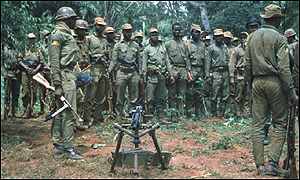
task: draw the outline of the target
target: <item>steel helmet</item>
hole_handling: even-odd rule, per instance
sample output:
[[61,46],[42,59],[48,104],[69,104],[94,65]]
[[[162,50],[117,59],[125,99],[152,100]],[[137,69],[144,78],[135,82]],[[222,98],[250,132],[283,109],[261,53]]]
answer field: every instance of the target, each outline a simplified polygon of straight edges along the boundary
[[88,30],[88,22],[84,20],[80,19],[79,19],[77,20],[76,21],[75,28]]
[[62,7],[60,8],[59,8],[56,14],[55,20],[62,20],[67,19],[73,17],[77,17],[77,15],[72,8],[68,7]]

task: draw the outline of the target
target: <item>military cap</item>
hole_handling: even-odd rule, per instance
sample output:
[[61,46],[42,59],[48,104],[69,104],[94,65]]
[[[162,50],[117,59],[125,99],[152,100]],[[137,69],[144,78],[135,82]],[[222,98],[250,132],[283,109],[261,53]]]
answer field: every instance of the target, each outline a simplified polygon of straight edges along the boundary
[[129,30],[133,29],[132,25],[127,23],[122,26],[122,30]]
[[284,33],[284,35],[286,38],[296,35],[296,33],[294,29],[290,28],[291,29],[287,29]]
[[282,17],[283,15],[281,11],[281,10],[280,6],[273,4],[271,4],[265,7],[263,12],[260,15],[261,17],[266,19],[269,18],[276,16],[277,17]]
[[224,31],[224,37],[230,38],[233,39],[233,36],[231,32],[230,31],[226,31],[225,33]]
[[149,30],[150,33],[157,32],[158,34],[158,29],[154,27],[151,27]]
[[223,29],[215,29],[214,32],[214,36],[224,35]]
[[134,36],[135,37],[143,37],[143,32],[136,32]]
[[113,27],[108,26],[107,28],[106,26],[105,33],[114,33],[115,31]]
[[196,30],[200,32],[201,32],[201,28],[200,25],[196,24],[192,24],[191,26],[191,30]]
[[77,21],[76,19],[75,28],[88,30],[88,22],[84,20],[80,19],[78,19]]
[[247,36],[250,35],[246,32],[241,32],[240,35],[242,36],[243,35]]
[[97,25],[101,25],[106,26],[107,25],[105,21],[104,22],[104,18],[100,17],[96,17],[95,20],[95,24]]
[[26,36],[30,39],[35,39],[36,37],[37,36],[33,33],[30,33]]

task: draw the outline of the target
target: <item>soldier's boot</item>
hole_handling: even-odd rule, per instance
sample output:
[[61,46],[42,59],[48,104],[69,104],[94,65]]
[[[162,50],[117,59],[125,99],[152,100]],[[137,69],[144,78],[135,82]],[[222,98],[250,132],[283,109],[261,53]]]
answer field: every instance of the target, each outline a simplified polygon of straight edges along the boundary
[[58,144],[52,144],[54,145],[53,154],[54,158],[57,159],[63,158],[64,154],[65,154],[65,150],[64,150],[63,146],[62,146]]
[[285,170],[278,167],[278,163],[277,163],[273,161],[269,161],[264,167],[260,169],[259,174],[260,175],[265,176],[263,175],[272,176],[283,176],[283,177],[287,175],[288,173],[289,172]]
[[31,109],[30,105],[28,105],[24,113],[23,118],[31,118],[32,116],[32,107]]
[[83,159],[83,155],[82,157],[74,148],[67,148],[69,149],[65,149],[66,154],[68,158],[74,160],[78,160]]

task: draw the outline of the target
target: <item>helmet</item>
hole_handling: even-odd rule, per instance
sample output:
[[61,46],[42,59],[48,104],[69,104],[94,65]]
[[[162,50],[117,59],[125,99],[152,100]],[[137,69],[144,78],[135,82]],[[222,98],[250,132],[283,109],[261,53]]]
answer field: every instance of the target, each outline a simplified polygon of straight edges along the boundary
[[286,38],[296,35],[296,33],[294,29],[290,28],[291,29],[287,29],[284,33],[284,35]]
[[115,31],[113,27],[108,26],[107,28],[106,26],[105,33],[114,33]]
[[136,32],[134,37],[136,38],[139,37],[143,37],[143,32]]
[[249,19],[248,17],[248,20],[246,24],[246,28],[247,28],[251,25],[256,25],[260,26],[261,24],[260,20],[257,18],[253,16],[252,15]]
[[80,87],[90,84],[92,80],[92,78],[89,74],[85,72],[80,72],[82,73],[78,73],[76,81],[76,87]]
[[154,33],[154,32],[158,33],[158,29],[155,27],[151,27],[149,30],[150,33]]
[[77,17],[77,15],[72,8],[68,7],[62,7],[59,9],[58,10],[56,14],[55,20],[62,20],[67,19],[73,17]]
[[76,23],[75,28],[78,29],[76,28],[80,29],[84,29],[87,30],[88,28],[88,22],[84,20],[80,19],[79,19],[75,21],[77,22]]

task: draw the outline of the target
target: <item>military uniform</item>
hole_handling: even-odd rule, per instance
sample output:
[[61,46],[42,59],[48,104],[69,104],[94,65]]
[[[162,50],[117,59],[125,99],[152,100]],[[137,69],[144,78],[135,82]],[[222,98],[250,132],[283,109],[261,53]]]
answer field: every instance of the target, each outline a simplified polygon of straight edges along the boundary
[[[139,69],[138,65],[140,61],[140,50],[138,44],[131,40],[127,41],[123,39],[123,40],[116,44],[113,50],[111,64],[110,62],[109,72],[112,72],[113,70],[117,70],[116,79],[117,93],[116,112],[119,118],[125,115],[124,107],[125,99],[125,92],[128,87],[128,96],[129,104],[127,113],[136,105],[138,98],[138,85],[141,73]],[[132,29],[132,26],[128,24],[123,25],[123,29]]]
[[[205,47],[205,44],[201,41],[196,42],[192,40],[188,40],[187,43],[189,57],[191,65],[191,72],[193,77],[193,81],[189,83],[188,84],[187,97],[186,104],[187,114],[191,114],[193,108],[195,108],[194,112],[197,117],[204,117],[205,115],[205,108],[203,103],[205,103],[203,98],[207,95],[205,90],[203,86],[204,79],[209,76],[208,69],[208,53]],[[201,33],[200,26],[199,28],[199,29]]]
[[[255,162],[258,168],[264,164],[264,148],[263,144],[264,134],[264,128],[267,118],[268,112],[271,111],[272,115],[272,123],[275,124],[274,129],[269,156],[270,163],[278,167],[278,161],[279,161],[286,135],[286,126],[288,111],[287,95],[293,93],[293,87],[289,65],[289,59],[287,42],[284,36],[282,36],[274,26],[268,25],[263,25],[262,27],[250,35],[246,51],[247,73],[253,79],[252,84],[252,99],[253,97],[252,110],[253,120],[252,133],[253,151]],[[281,11],[279,6],[271,4],[265,8],[265,13],[260,15],[264,18],[272,17],[275,13],[281,16]]]
[[[44,58],[42,52],[40,48],[36,47],[36,43],[34,46],[28,47],[22,55],[21,59],[21,63],[28,67],[29,69],[24,69],[22,72],[22,81],[21,79],[22,85],[22,90],[23,98],[22,96],[23,104],[24,108],[25,106],[25,110],[24,114],[26,118],[32,117],[33,113],[33,109],[35,104],[39,85],[37,85],[37,82],[32,79],[32,78],[34,74],[31,74],[34,72],[30,72],[27,70],[31,69],[31,71],[35,70],[36,69],[41,70],[42,69],[37,66],[41,66],[44,61]],[[35,38],[34,34],[30,33],[28,36],[31,34],[33,36],[28,38]],[[41,104],[44,102],[40,102]]]
[[[73,71],[76,64],[80,58],[79,48],[72,34],[71,30],[63,21],[59,21],[56,25],[54,30],[51,34],[50,44],[49,51],[49,59],[51,71],[51,76],[52,82],[56,89],[62,87],[66,100],[70,103],[74,110],[76,111],[76,86],[75,82],[76,78]],[[73,129],[74,122],[74,117],[70,109],[67,109],[60,114],[59,114],[57,118],[52,121],[51,135],[53,143],[58,147],[61,146],[65,149],[73,149],[73,144],[72,142],[74,134]],[[62,102],[58,99],[56,99],[57,108],[62,107]]]
[[[165,46],[162,42],[158,42],[158,44],[154,45],[150,43],[145,49],[143,53],[143,62],[142,71],[146,79],[146,101],[146,105],[149,105],[148,111],[153,115],[156,111],[162,118],[163,110],[167,102],[166,101],[167,96],[166,91],[166,77],[169,72],[171,72],[171,67]],[[157,28],[151,28],[150,33],[158,32]]]
[[85,106],[85,118],[89,119],[93,118],[94,120],[103,121],[103,117],[102,112],[106,110],[107,105],[106,105],[109,87],[109,78],[107,72],[109,64],[109,55],[107,41],[104,36],[95,34],[94,34],[87,37],[89,51],[91,56],[90,63],[91,64],[90,73],[93,79],[91,84],[88,85],[87,90],[87,97],[86,99],[89,105]]
[[234,87],[235,85],[234,92],[234,96],[236,104],[235,108],[237,108],[236,111],[236,116],[240,116],[246,113],[245,105],[246,101],[246,86],[244,76],[244,72],[245,58],[244,60],[245,52],[245,46],[241,44],[237,47],[236,47],[231,55],[229,65],[229,76],[234,79]]
[[227,92],[225,88],[228,87],[228,72],[229,54],[226,45],[222,44],[218,46],[216,44],[212,44],[208,49],[208,53],[210,60],[210,73],[212,73],[213,82],[212,85],[213,89],[211,103],[211,107],[212,115],[214,116],[218,115],[219,116],[224,116],[225,104],[224,100],[225,96],[226,91]]
[[5,120],[8,116],[10,111],[13,118],[16,114],[16,113],[18,106],[18,100],[20,92],[20,72],[17,66],[17,61],[16,54],[17,53],[5,46],[2,53],[1,54],[1,58],[4,62],[4,66],[6,71],[5,78],[4,76],[5,89],[4,118]]
[[186,44],[183,40],[173,40],[175,39],[168,41],[165,45],[172,67],[172,71],[171,75],[173,75],[175,79],[175,83],[171,84],[168,85],[168,92],[169,106],[170,108],[174,108],[178,110],[178,114],[181,118],[184,114],[184,108],[186,96],[187,82],[187,78],[188,80],[187,74],[191,69],[190,59],[188,57],[188,52]]

